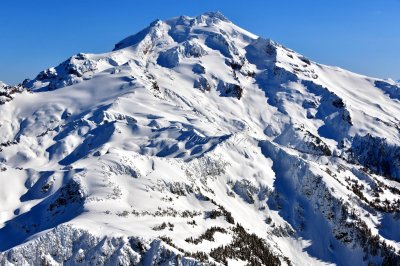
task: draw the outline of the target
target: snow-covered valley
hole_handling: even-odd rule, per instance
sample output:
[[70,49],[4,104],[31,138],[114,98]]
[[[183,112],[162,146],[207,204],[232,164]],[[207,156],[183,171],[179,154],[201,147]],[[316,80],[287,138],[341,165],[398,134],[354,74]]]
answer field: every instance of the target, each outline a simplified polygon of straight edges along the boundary
[[343,69],[319,64],[271,40],[256,36],[237,26],[219,13],[209,12],[193,18],[184,16],[151,23],[146,29],[117,43],[113,51],[103,54],[76,54],[56,67],[42,71],[32,80],[26,80],[16,87],[0,83],[0,265],[331,265],[400,265],[400,84],[390,80],[382,80],[353,73]]

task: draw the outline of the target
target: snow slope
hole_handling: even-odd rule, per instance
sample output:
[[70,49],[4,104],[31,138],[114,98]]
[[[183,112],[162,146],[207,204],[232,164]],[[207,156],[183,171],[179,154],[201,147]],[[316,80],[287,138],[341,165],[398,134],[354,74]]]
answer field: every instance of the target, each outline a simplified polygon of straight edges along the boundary
[[146,29],[117,43],[113,51],[103,54],[78,54],[16,87],[1,85],[0,118],[0,263],[6,265],[50,264],[89,265],[176,265],[224,264],[235,265],[338,265],[399,264],[400,236],[398,232],[400,199],[400,86],[394,82],[363,76],[338,68],[319,64],[271,40],[258,37],[235,25],[221,14],[210,12],[193,18],[184,16],[151,23]]

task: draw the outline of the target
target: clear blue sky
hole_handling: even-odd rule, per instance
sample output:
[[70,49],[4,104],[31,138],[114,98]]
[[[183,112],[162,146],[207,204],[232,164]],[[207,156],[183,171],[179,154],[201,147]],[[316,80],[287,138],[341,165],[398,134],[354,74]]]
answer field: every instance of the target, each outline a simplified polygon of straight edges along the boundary
[[79,52],[97,53],[111,50],[114,44],[125,37],[135,33],[157,18],[165,19],[183,14],[193,16],[209,11],[220,11],[236,24],[262,37],[268,37],[321,63],[340,66],[359,73],[382,78],[400,78],[400,0],[260,0],[256,1],[218,0],[152,0],[114,0],[0,0],[0,79],[10,84],[21,82],[25,78],[34,78],[39,71],[56,65],[70,56]]

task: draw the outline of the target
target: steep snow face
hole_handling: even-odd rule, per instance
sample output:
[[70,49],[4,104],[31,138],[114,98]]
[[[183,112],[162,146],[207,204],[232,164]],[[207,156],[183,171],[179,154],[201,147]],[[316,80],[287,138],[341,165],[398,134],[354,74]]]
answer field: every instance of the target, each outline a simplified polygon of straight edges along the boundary
[[321,65],[273,41],[256,36],[242,29],[217,12],[193,17],[184,16],[164,21],[157,20],[144,30],[119,42],[111,52],[103,54],[78,54],[55,67],[43,71],[34,79],[13,87],[0,84],[0,240],[0,264],[76,264],[169,265],[177,262],[186,265],[209,264],[326,265],[398,264],[400,247],[398,234],[400,198],[400,88],[397,82],[361,76],[339,68]]

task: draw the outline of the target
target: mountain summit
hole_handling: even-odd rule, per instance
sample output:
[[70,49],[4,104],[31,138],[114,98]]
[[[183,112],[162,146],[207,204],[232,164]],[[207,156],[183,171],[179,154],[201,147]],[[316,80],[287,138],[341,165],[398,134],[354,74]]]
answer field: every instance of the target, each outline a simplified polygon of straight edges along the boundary
[[112,52],[101,54],[77,54],[55,67],[42,71],[33,80],[26,80],[17,86],[0,85],[0,265],[46,264],[51,265],[325,265],[399,264],[400,150],[400,88],[398,83],[359,75],[339,68],[322,65],[271,40],[259,37],[235,25],[220,13],[209,12],[196,17],[183,16],[164,21],[156,20],[143,30],[117,43]]

